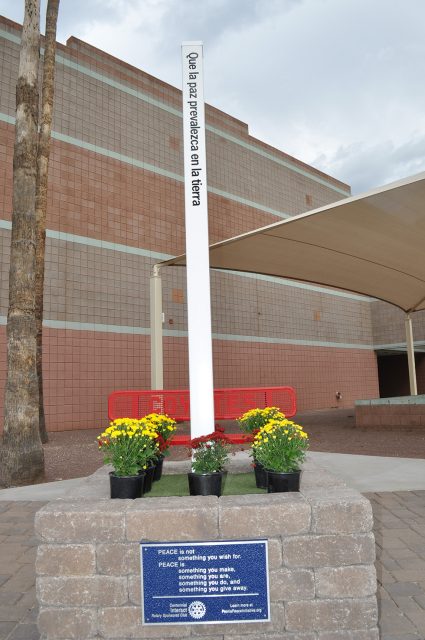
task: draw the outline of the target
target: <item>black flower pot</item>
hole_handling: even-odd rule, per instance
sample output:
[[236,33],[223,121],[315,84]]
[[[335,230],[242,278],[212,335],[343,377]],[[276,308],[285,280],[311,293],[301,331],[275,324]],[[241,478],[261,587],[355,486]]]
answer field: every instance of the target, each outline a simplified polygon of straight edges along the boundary
[[267,472],[268,480],[268,485],[267,487],[268,493],[283,492],[292,492],[299,491],[301,471],[297,470],[298,471],[286,472],[279,472],[269,471]]
[[201,474],[192,472],[188,473],[189,491],[190,495],[200,495],[204,496],[211,495],[221,496],[222,490],[223,472],[218,472]]
[[160,480],[162,476],[164,457],[164,455],[160,455],[157,459],[155,466],[153,480],[155,482]]
[[110,480],[110,491],[112,499],[134,499],[142,497],[145,474],[140,474],[129,476],[118,476],[113,472],[109,472]]
[[155,469],[154,463],[150,463],[150,464],[146,469],[139,471],[139,474],[144,474],[145,478],[144,479],[143,494],[145,494],[151,491]]
[[256,483],[256,487],[263,489],[268,489],[268,472],[260,462],[254,461],[254,470]]

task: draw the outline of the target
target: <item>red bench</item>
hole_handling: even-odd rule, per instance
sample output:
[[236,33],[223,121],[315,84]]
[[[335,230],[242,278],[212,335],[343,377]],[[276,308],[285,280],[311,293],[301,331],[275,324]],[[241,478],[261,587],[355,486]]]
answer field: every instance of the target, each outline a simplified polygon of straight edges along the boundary
[[[140,418],[150,413],[167,414],[178,422],[190,421],[190,402],[188,390],[137,390],[135,391],[116,391],[110,394],[108,401],[108,415],[110,420],[123,417]],[[253,408],[263,408],[269,406],[278,406],[288,419],[296,414],[296,397],[294,389],[288,386],[283,387],[214,389],[215,420],[235,420],[245,412]],[[190,441],[190,435],[175,435],[169,443],[173,445],[188,445]],[[235,444],[245,443],[247,439],[244,434],[228,434],[229,439]]]

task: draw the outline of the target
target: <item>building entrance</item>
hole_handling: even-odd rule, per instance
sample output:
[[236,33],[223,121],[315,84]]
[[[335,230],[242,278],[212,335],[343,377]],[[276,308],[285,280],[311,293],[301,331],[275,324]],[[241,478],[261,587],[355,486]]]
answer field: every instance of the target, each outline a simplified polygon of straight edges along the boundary
[[[383,354],[377,356],[380,398],[404,396],[410,395],[407,355],[404,353],[399,354]],[[425,393],[425,353],[416,353],[415,357],[417,377],[418,394]]]

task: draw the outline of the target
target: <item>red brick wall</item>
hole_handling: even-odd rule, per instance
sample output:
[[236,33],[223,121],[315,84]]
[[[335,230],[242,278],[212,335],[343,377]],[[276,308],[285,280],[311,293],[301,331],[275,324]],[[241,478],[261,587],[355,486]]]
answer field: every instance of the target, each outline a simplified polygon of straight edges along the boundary
[[[101,427],[107,419],[107,396],[115,389],[150,389],[150,337],[94,332],[57,330],[45,329],[44,382],[46,418],[49,431],[55,431]],[[335,392],[340,390],[344,396],[337,406],[352,406],[356,399],[377,395],[374,353],[361,350],[344,350],[215,340],[213,344],[214,358],[214,383],[216,387],[290,385],[296,389],[298,410],[325,408],[336,405]],[[188,388],[187,339],[165,338],[164,343],[165,388]],[[5,329],[0,326],[0,384],[3,389],[5,375]]]

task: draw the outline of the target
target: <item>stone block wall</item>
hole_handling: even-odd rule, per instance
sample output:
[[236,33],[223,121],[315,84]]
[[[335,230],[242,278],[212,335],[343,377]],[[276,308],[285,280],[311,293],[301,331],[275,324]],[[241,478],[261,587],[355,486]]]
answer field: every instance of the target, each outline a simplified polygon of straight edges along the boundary
[[[39,626],[42,640],[160,638],[207,638],[211,640],[243,639],[296,640],[378,640],[374,537],[372,533],[372,513],[369,501],[334,477],[309,462],[303,474],[300,493],[214,497],[148,498],[132,501],[107,499],[105,477],[97,473],[74,496],[48,504],[36,515],[36,530],[41,541],[36,561],[37,595],[40,607]],[[268,538],[271,611],[271,622],[243,624],[145,626],[141,624],[139,541],[196,541]]]
[[415,396],[406,396],[395,398],[386,398],[356,401],[355,406],[355,418],[357,427],[368,427],[388,429],[410,428],[416,428],[425,429],[425,395],[419,395]]

